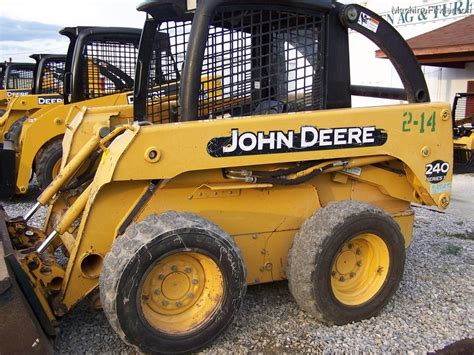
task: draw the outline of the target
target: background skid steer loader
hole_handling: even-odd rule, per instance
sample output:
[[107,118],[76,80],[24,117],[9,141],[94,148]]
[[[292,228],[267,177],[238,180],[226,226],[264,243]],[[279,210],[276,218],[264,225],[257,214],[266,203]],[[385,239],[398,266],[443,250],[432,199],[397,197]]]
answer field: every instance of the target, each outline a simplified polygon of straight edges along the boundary
[[7,64],[7,62],[0,62],[0,90],[3,90],[4,88],[3,81],[4,83],[4,77],[5,71]]
[[[2,95],[2,102],[5,97],[3,96],[5,88],[4,85],[4,80],[6,68],[8,64],[6,61],[4,62],[0,62],[0,92]],[[3,102],[0,105],[0,118],[2,114],[3,115],[6,104],[5,106]]]
[[21,96],[13,97],[9,100],[6,110],[0,120],[0,144],[2,144],[10,130],[14,131],[21,126],[26,117],[33,114],[46,105],[53,104],[58,104],[63,101],[59,93],[62,89],[62,78],[64,74],[66,55],[48,54],[34,54],[30,56],[36,61],[35,68],[33,74],[33,85],[31,91],[27,94]]
[[453,102],[452,111],[454,134],[454,171],[457,173],[474,173],[474,101],[474,93],[457,93]]
[[[65,137],[65,159],[60,173],[38,199],[38,203],[23,217],[1,219],[2,239],[12,280],[21,280],[22,290],[44,331],[49,329],[77,303],[100,288],[100,301],[111,324],[123,340],[146,352],[191,352],[209,344],[228,327],[240,307],[248,285],[288,279],[291,292],[302,309],[328,323],[344,324],[376,315],[395,293],[403,273],[406,248],[411,243],[413,222],[412,202],[448,207],[452,174],[452,125],[448,104],[431,104],[424,77],[408,45],[388,23],[369,10],[357,5],[344,6],[332,1],[272,1],[220,0],[199,1],[197,9],[188,7],[189,1],[151,0],[138,7],[150,15],[144,26],[136,73],[146,73],[147,80],[137,74],[133,99],[135,124],[110,127],[114,109],[90,109],[90,115],[77,115],[71,122],[74,130],[82,124],[91,132],[88,141],[73,153],[67,149],[76,145],[75,136]],[[397,68],[405,90],[350,86],[348,29],[359,31],[380,46]],[[410,104],[376,108],[351,109],[351,93],[408,99]],[[174,57],[185,63],[178,85],[174,77],[176,61],[153,50],[154,35],[167,31]],[[50,207],[44,229],[33,228],[26,223],[42,204]],[[62,246],[69,256],[67,266],[58,264],[54,252]],[[167,124],[172,109],[180,122]],[[167,86],[175,95],[162,94]]]
[[[2,169],[0,176],[0,196],[6,197],[15,194],[26,194],[32,171],[36,174],[40,188],[46,187],[59,170],[62,153],[61,141],[67,126],[67,116],[73,112],[81,112],[83,106],[103,106],[127,104],[129,93],[133,88],[134,71],[141,30],[126,28],[73,27],[63,29],[60,33],[70,38],[64,77],[64,92],[62,96],[64,104],[49,105],[24,118],[15,125],[11,125],[7,132],[8,139],[0,153],[0,165]],[[37,97],[31,96],[31,100],[38,101]]]
[[0,118],[5,113],[9,100],[14,97],[29,94],[33,86],[33,80],[35,64],[33,63],[16,63],[8,62],[2,64],[2,85],[0,89]]

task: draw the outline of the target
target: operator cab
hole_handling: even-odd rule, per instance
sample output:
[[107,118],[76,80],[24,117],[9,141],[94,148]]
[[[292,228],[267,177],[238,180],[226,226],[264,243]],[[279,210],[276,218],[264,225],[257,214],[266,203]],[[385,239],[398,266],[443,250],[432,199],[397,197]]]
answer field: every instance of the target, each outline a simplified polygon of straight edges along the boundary
[[[135,119],[162,123],[203,119],[209,119],[351,107],[351,95],[373,96],[406,100],[410,102],[429,102],[428,90],[417,63],[403,39],[391,26],[382,20],[376,28],[370,28],[365,21],[379,16],[357,5],[346,6],[331,0],[310,1],[306,0],[291,1],[275,0],[271,6],[244,0],[240,1],[222,0],[198,2],[197,10],[189,1],[150,0],[137,7],[149,15],[144,27],[139,56],[140,79],[135,88],[134,107]],[[377,44],[388,56],[397,69],[405,89],[352,86],[350,81],[348,29],[356,30]],[[169,36],[169,55],[156,55],[160,41],[154,39],[163,32]],[[176,68],[182,69],[182,74],[177,73]],[[158,67],[160,75],[156,75]]]
[[[121,92],[132,91],[134,83],[136,62],[140,38],[141,30],[132,28],[94,27],[67,27],[61,30],[60,34],[67,36],[70,40],[65,70],[64,100],[65,104],[87,100]],[[120,33],[120,39],[117,38]]]

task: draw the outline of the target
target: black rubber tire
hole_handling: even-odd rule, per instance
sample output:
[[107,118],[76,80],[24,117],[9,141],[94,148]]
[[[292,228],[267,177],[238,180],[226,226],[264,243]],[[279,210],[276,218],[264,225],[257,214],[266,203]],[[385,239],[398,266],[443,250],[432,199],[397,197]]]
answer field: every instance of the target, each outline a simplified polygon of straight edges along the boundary
[[[230,325],[241,306],[246,292],[246,271],[240,251],[232,239],[218,227],[207,220],[193,214],[170,211],[162,214],[149,216],[142,222],[129,226],[124,234],[116,239],[111,250],[106,256],[100,278],[100,290],[101,304],[112,327],[122,340],[144,352],[159,353],[183,353],[196,351],[208,345]],[[141,282],[149,267],[164,257],[179,251],[194,251],[211,257],[218,266],[224,278],[224,294],[220,307],[208,321],[187,333],[177,335],[161,332],[149,325],[140,311],[139,289]]]
[[[474,173],[474,150],[470,151],[456,151],[455,149],[454,154],[454,168],[453,172],[456,174],[465,174]],[[461,157],[465,158],[460,161],[459,161],[460,157]]]
[[35,171],[37,177],[37,181],[39,186],[42,191],[51,183],[54,178],[53,174],[53,170],[56,163],[62,159],[62,139],[57,139],[47,143],[41,150],[38,154],[36,158]]
[[[387,214],[382,210],[372,205],[355,201],[348,200],[328,204],[328,206],[320,209],[304,223],[294,239],[292,247],[289,252],[287,276],[291,293],[300,307],[313,316],[326,323],[340,325],[368,318],[378,314],[391,298],[397,289],[403,274],[405,261],[405,249],[403,236],[397,223]],[[344,243],[363,233],[372,233],[380,237],[388,248],[389,254],[389,270],[381,289],[373,297],[363,304],[355,306],[349,306],[339,302],[332,291],[331,282],[331,272],[334,259]]]
[[5,140],[12,142],[16,149],[18,148],[20,136],[21,135],[22,127],[28,116],[23,116],[23,117],[15,121],[10,127],[8,131],[5,135]]

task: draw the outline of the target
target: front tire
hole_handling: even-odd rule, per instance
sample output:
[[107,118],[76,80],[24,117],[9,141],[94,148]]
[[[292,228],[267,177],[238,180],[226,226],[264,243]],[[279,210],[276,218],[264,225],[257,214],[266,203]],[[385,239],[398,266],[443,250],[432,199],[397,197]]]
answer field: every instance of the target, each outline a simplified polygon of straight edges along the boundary
[[35,171],[39,187],[43,190],[47,187],[58,174],[60,169],[62,156],[62,139],[57,139],[53,141],[46,144],[41,150],[38,154],[36,160]]
[[405,257],[404,238],[397,223],[382,210],[371,205],[355,201],[334,202],[319,210],[305,222],[295,237],[288,259],[288,276],[290,291],[301,308],[320,320],[332,324],[344,324],[369,318],[379,313],[393,295],[398,287],[404,270]]
[[154,215],[148,217],[143,221],[128,228],[124,234],[116,239],[110,252],[105,258],[103,270],[100,277],[100,289],[101,301],[106,315],[112,327],[125,342],[136,347],[145,352],[172,353],[192,352],[202,348],[209,344],[230,325],[241,305],[246,291],[246,270],[239,250],[231,238],[217,226],[202,218],[189,213],[166,212],[158,216]]

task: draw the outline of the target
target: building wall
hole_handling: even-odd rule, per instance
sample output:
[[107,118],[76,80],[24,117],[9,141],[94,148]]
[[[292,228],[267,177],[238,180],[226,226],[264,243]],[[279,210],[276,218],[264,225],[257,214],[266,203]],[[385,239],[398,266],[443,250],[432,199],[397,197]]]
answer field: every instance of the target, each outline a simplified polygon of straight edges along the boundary
[[467,64],[465,69],[444,68],[424,66],[423,68],[430,91],[432,101],[451,101],[455,93],[460,92],[465,92],[467,89],[467,81],[474,81],[474,63]]
[[[370,0],[356,2],[383,16],[386,20],[394,26],[405,39],[411,38],[447,25],[474,14],[474,0],[457,0],[451,1],[413,0],[409,1],[405,0],[385,1]],[[351,64],[351,79],[354,84],[378,86],[402,87],[400,78],[388,59],[375,58],[375,51],[379,48],[361,35],[352,31],[349,36],[350,40]],[[465,92],[467,87],[467,81],[474,80],[474,63],[470,63],[463,69],[444,68],[428,66],[423,66],[422,69],[425,74],[432,101],[444,101],[451,102],[456,92]],[[357,107],[398,103],[397,101],[357,97],[353,97],[353,106]],[[345,3],[352,3],[355,1],[341,1]]]

